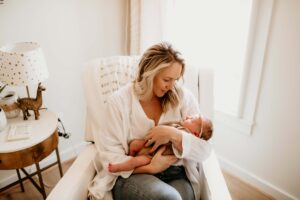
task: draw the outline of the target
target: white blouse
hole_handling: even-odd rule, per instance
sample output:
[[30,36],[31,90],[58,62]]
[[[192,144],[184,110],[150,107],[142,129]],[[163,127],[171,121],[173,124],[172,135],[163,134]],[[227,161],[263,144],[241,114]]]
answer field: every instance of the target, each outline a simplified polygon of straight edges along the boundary
[[[128,143],[134,139],[141,139],[145,137],[149,130],[155,126],[155,122],[147,117],[136,95],[134,94],[132,84],[128,84],[114,93],[107,101],[107,104],[105,112],[106,118],[102,125],[103,129],[96,135],[94,135],[95,143],[100,155],[100,160],[102,167],[97,165],[98,173],[89,187],[90,195],[98,199],[112,199],[110,189],[111,191],[118,176],[125,178],[129,177],[134,170],[115,173],[109,173],[107,168],[109,163],[120,163],[128,160],[132,157],[127,155],[129,150]],[[187,176],[192,184],[196,199],[200,199],[201,177],[202,170],[201,166],[201,162],[207,158],[211,150],[210,144],[206,141],[196,137],[192,134],[182,134],[182,151],[181,155],[173,146],[173,150],[177,158],[182,158],[181,162],[184,166],[186,170]],[[183,88],[180,93],[180,103],[176,108],[170,109],[161,115],[158,125],[160,124],[172,121],[178,121],[189,115],[195,115],[199,114],[199,109],[196,101],[193,95],[187,90]]]

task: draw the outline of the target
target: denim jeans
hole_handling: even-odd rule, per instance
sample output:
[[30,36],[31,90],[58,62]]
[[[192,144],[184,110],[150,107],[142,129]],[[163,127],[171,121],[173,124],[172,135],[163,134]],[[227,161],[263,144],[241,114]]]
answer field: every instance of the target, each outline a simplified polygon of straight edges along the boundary
[[118,178],[114,187],[112,191],[114,200],[193,200],[195,199],[193,191],[191,184],[187,178],[185,172],[184,168],[181,166],[172,166],[165,171],[155,175],[143,174],[132,174],[129,178],[125,179],[121,177]]

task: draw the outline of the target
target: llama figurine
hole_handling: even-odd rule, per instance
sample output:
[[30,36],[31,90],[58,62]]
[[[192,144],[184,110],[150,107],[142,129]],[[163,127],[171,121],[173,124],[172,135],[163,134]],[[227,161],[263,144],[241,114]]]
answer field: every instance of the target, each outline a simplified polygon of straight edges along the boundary
[[17,101],[18,107],[22,110],[23,114],[23,119],[26,120],[27,120],[30,115],[29,110],[33,110],[35,115],[35,120],[38,120],[39,118],[39,110],[42,104],[42,91],[44,91],[46,90],[39,82],[36,95],[36,98],[19,98]]

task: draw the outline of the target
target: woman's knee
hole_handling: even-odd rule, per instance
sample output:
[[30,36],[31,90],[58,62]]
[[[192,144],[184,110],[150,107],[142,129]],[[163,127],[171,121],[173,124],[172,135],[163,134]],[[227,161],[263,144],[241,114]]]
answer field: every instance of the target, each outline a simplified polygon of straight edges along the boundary
[[175,189],[172,186],[168,186],[163,192],[159,192],[155,194],[154,193],[153,199],[166,200],[182,200],[180,193]]
[[194,200],[195,198],[193,189],[191,183],[186,179],[177,179],[179,180],[175,180],[168,182],[168,184],[175,188],[181,196],[182,199]]

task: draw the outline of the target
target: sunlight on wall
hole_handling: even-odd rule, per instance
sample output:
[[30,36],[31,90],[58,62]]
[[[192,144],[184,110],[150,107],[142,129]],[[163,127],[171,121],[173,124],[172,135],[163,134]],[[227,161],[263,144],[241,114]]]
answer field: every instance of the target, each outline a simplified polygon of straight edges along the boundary
[[221,111],[233,115],[238,115],[242,82],[248,37],[250,22],[252,4],[252,0],[229,0],[225,1],[217,0],[202,0],[198,1],[194,0],[188,1],[169,1],[165,15],[166,19],[164,29],[164,39],[170,42],[180,50],[189,64],[195,65],[201,67],[213,67],[215,71],[215,110]]

